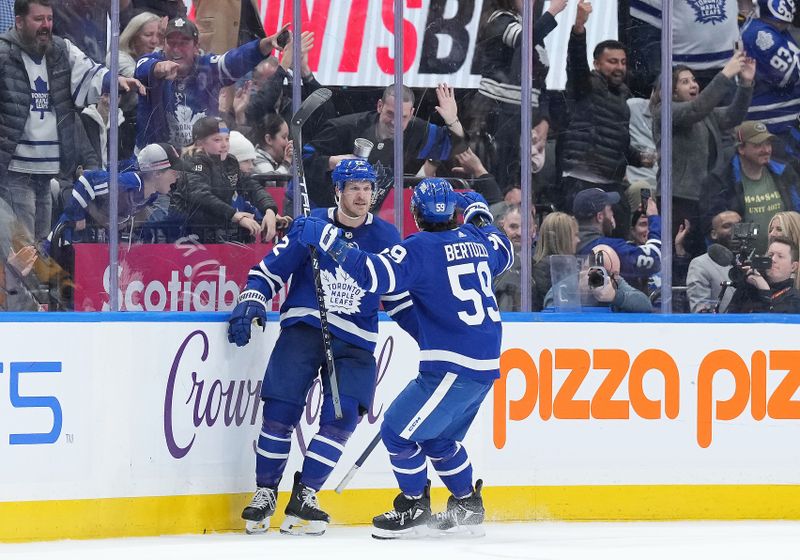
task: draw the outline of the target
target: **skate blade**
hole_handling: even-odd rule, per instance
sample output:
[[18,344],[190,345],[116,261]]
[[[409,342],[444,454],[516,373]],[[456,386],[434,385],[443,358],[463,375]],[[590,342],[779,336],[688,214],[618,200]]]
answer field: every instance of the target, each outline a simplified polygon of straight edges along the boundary
[[269,525],[270,517],[266,517],[264,520],[258,521],[246,520],[246,525],[245,530],[246,534],[262,534],[267,532]]
[[324,534],[327,526],[326,521],[314,521],[304,520],[294,516],[287,515],[280,528],[280,532],[283,534],[299,536],[319,536]]
[[430,535],[430,532],[427,526],[423,525],[417,526],[399,530],[390,530],[373,527],[372,533],[372,537],[378,540],[413,539],[422,538]]
[[431,529],[430,536],[437,537],[458,539],[479,538],[485,536],[485,528],[481,525],[458,525],[447,529]]

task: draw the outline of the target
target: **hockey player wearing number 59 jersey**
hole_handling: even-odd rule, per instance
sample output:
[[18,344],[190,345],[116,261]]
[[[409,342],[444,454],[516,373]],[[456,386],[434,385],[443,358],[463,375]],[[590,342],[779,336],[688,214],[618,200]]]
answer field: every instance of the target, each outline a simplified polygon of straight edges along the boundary
[[[299,239],[301,229],[295,225],[264,259],[250,270],[247,283],[229,320],[229,341],[243,347],[249,341],[252,321],[265,322],[268,302],[291,280],[288,296],[280,311],[281,331],[267,365],[261,395],[264,402],[262,427],[256,448],[256,481],[258,488],[251,502],[242,513],[249,533],[266,531],[276,504],[277,489],[289,456],[292,432],[301,418],[307,395],[321,368],[324,397],[318,432],[308,445],[301,472],[296,473],[281,532],[291,534],[323,534],[330,517],[319,507],[316,495],[329,476],[340,457],[361,416],[369,409],[375,392],[376,366],[373,354],[378,337],[378,309],[382,299],[388,313],[414,336],[415,322],[409,294],[392,294],[383,298],[362,288],[330,256],[318,254],[343,418],[335,419],[321,333],[319,310],[309,250]],[[378,252],[401,241],[395,226],[368,213],[376,174],[370,164],[363,160],[349,159],[339,163],[332,174],[338,207],[314,210],[315,220],[341,228],[348,239],[367,250]]]
[[[299,220],[300,241],[317,247],[329,255],[369,293],[409,291],[419,323],[420,373],[388,407],[380,431],[401,491],[394,501],[394,509],[373,519],[375,538],[396,538],[430,532],[456,532],[464,530],[481,535],[484,515],[480,479],[473,487],[471,462],[461,442],[498,373],[502,331],[500,313],[492,288],[492,278],[510,268],[513,263],[513,247],[506,235],[491,225],[476,226],[473,221],[491,222],[491,212],[480,194],[457,195],[444,179],[425,179],[415,188],[410,209],[421,231],[377,255],[348,244],[336,226],[313,217]],[[431,515],[426,463],[428,458],[451,494],[446,512]],[[458,228],[455,217],[456,205],[465,206],[465,225]]]

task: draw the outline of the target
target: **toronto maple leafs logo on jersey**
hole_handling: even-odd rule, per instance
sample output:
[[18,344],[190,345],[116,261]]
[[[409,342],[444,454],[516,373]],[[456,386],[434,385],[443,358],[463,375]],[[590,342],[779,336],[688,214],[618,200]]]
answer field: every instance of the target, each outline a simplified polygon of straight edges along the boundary
[[48,84],[41,77],[37,77],[34,81],[35,89],[31,89],[31,112],[40,112],[40,120],[43,120],[46,112],[50,112],[50,98]]
[[195,122],[200,119],[206,117],[206,111],[195,113],[188,105],[181,105],[176,107],[173,114],[167,115],[170,121],[171,143],[176,146],[189,146],[192,142],[192,129]]
[[349,315],[361,312],[361,301],[365,293],[363,289],[359,287],[355,280],[340,267],[336,267],[335,273],[325,270],[320,271],[327,310],[331,312]]
[[727,19],[727,15],[725,11],[726,5],[726,0],[685,0],[695,13],[695,21],[702,24],[710,24],[715,25],[723,22]]
[[768,32],[763,30],[759,30],[757,34],[756,39],[756,44],[759,49],[763,51],[767,51],[773,47],[775,43],[773,36]]

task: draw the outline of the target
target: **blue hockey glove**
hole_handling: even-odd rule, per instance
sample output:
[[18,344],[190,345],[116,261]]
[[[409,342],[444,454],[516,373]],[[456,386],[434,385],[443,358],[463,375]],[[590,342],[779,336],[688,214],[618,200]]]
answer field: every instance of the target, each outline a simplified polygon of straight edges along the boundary
[[264,330],[266,323],[268,302],[265,296],[256,290],[246,290],[242,292],[237,300],[237,304],[229,318],[228,339],[230,343],[234,343],[240,347],[244,346],[250,341],[252,321],[255,321]]
[[300,229],[299,241],[306,246],[313,246],[326,253],[334,244],[341,234],[341,230],[332,224],[319,218],[313,217],[299,217],[295,222],[295,227]]
[[478,225],[492,224],[493,217],[486,200],[480,193],[473,191],[468,191],[460,194],[459,199],[459,206],[463,209],[464,217],[464,223],[474,223]]

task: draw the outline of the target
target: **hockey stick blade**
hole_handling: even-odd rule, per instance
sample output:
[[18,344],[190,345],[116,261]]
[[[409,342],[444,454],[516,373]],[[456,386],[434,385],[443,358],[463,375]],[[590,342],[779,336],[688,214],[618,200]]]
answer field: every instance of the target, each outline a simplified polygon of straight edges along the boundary
[[292,127],[302,127],[314,112],[332,97],[332,91],[326,88],[321,88],[316,90],[304,100],[297,111],[292,118]]
[[381,440],[380,431],[373,439],[364,451],[358,458],[353,466],[335,489],[336,493],[341,494],[346,487],[355,475],[357,471],[363,464]]

